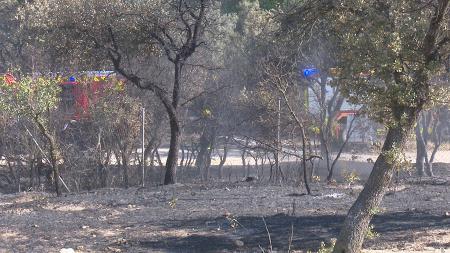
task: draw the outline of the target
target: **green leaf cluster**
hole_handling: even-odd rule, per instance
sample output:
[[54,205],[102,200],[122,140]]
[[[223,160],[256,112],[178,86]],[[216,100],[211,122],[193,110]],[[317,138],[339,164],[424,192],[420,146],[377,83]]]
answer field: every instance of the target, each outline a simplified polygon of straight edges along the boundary
[[26,76],[11,84],[7,83],[3,78],[0,82],[0,109],[12,116],[22,116],[30,118],[34,118],[44,114],[45,113],[55,109],[59,104],[61,88],[55,79],[42,76],[36,77]]

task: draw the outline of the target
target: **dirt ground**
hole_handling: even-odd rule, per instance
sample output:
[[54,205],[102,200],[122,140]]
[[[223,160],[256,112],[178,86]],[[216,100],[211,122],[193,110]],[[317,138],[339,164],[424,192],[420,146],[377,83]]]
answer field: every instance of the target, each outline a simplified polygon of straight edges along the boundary
[[[287,252],[289,248],[294,252],[317,251],[322,242],[329,243],[337,234],[346,212],[355,199],[362,185],[350,186],[343,184],[333,186],[320,183],[313,184],[313,196],[304,195],[303,187],[272,185],[260,182],[215,182],[207,184],[182,184],[143,188],[117,189],[105,189],[77,194],[68,194],[60,198],[44,193],[25,193],[0,195],[0,252],[59,252],[63,249],[73,249],[77,252],[261,252],[272,247],[275,252]],[[373,220],[373,232],[371,238],[366,240],[364,247],[370,253],[393,252],[450,252],[450,165],[435,164],[436,178],[408,178],[394,186],[385,197],[380,211]]]

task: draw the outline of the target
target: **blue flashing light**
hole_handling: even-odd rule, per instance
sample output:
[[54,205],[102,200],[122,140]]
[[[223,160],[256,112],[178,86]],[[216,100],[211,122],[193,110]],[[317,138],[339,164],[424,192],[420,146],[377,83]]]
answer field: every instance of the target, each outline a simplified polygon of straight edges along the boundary
[[319,70],[315,68],[310,68],[306,69],[303,69],[303,74],[305,78],[309,78],[314,76],[318,74],[319,74]]
[[69,82],[76,82],[76,78],[74,76],[70,76],[72,77],[69,77]]

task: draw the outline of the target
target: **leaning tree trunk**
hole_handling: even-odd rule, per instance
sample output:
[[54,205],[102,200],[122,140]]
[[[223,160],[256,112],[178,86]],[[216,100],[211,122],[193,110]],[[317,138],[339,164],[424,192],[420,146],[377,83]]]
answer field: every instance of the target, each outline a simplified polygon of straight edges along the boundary
[[441,118],[440,113],[441,115],[442,108],[438,109],[438,118],[434,123],[432,129],[433,136],[432,137],[432,141],[434,145],[434,146],[427,164],[425,170],[425,171],[428,175],[432,177],[434,176],[433,169],[433,164],[435,156],[438,150],[442,143],[442,139],[443,131],[441,123]]
[[[436,143],[435,144],[435,145],[430,156],[430,160],[429,158],[426,168],[426,171],[429,176],[434,177],[433,166],[434,159],[437,152],[441,144],[440,142]],[[441,134],[443,133],[439,133],[437,134]]]
[[392,128],[389,128],[381,153],[375,163],[372,171],[364,188],[349,211],[334,248],[333,253],[359,253],[361,249],[368,227],[374,212],[380,204],[385,193],[390,183],[397,165],[396,158],[403,148],[405,142],[415,120],[414,113],[412,113],[410,118],[413,122],[409,125],[399,124]]
[[418,123],[415,129],[416,139],[416,145],[417,149],[416,158],[416,166],[417,174],[420,176],[424,176],[425,173],[426,159],[427,154],[425,142],[422,135],[420,128],[420,123]]

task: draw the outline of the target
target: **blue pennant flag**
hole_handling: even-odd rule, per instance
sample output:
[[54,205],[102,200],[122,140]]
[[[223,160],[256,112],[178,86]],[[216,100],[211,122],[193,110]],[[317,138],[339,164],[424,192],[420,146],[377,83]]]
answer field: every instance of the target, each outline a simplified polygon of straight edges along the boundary
[[319,74],[319,70],[315,68],[306,68],[308,69],[303,69],[303,75],[305,78],[309,78],[314,77],[314,76]]

